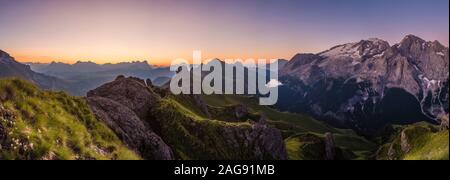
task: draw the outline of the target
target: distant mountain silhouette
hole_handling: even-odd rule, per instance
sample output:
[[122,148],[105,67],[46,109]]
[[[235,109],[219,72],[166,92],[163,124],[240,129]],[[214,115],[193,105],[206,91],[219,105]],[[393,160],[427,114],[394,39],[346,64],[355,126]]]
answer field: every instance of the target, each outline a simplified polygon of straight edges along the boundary
[[42,88],[52,90],[62,90],[75,93],[76,94],[81,93],[76,90],[71,88],[71,83],[67,81],[57,78],[32,71],[29,66],[22,64],[18,62],[6,52],[0,50],[0,78],[9,77],[16,77],[30,81],[34,83]]
[[145,79],[149,78],[153,80],[159,77],[172,77],[174,73],[170,71],[169,67],[162,67],[156,68],[149,65],[147,61],[143,61],[125,62],[114,64],[109,63],[105,64],[98,64],[91,62],[82,62],[80,61],[74,64],[69,64],[57,62],[53,62],[49,64],[33,63],[26,63],[31,66],[31,69],[37,72],[58,77],[61,78],[71,80],[83,78],[112,77],[109,79],[114,79],[117,75],[133,76]]
[[167,78],[171,78],[173,74],[168,67],[154,68],[145,61],[127,62],[115,64],[105,64],[101,65],[91,62],[78,62],[72,65],[63,63],[53,62],[49,64],[37,63],[27,63],[27,65],[19,63],[15,59],[5,52],[0,51],[0,77],[19,77],[33,82],[43,89],[56,90],[63,90],[73,95],[84,96],[88,91],[96,88],[105,83],[113,80],[119,75],[132,76],[147,79],[154,80],[158,79],[158,83],[154,84],[157,85],[166,82]]

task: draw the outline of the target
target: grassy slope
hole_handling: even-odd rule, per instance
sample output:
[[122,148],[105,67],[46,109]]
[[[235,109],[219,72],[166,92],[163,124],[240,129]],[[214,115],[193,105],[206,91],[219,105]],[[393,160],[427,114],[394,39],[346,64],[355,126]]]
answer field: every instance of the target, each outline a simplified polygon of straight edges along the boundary
[[[140,159],[137,155],[126,148],[114,134],[103,124],[96,120],[83,99],[69,96],[64,93],[41,91],[34,86],[21,80],[13,79],[0,80],[0,105],[14,116],[13,121],[0,118],[1,126],[5,128],[7,137],[0,148],[0,159]],[[198,107],[188,100],[174,96],[162,100],[160,107],[154,110],[161,115],[166,116],[167,123],[161,129],[169,144],[173,145],[175,153],[182,159],[232,159],[250,157],[252,152],[225,146],[227,137],[223,135],[222,127],[231,126],[246,129],[251,125],[247,122],[232,123],[216,120],[208,120]],[[266,112],[269,122],[282,131],[290,159],[319,159],[323,157],[321,141],[325,132],[333,132],[336,143],[342,150],[341,156],[354,159],[367,158],[368,154],[376,148],[374,144],[357,135],[353,131],[333,128],[306,116],[296,114],[280,112],[266,106],[258,106],[257,99],[241,96],[204,96],[208,104],[218,107],[225,107],[240,104],[248,105],[252,113]],[[428,124],[420,123],[400,128],[406,132],[411,145],[411,150],[407,153],[401,153],[399,135],[391,137],[390,142],[384,145],[380,150],[377,159],[387,159],[387,153],[392,143],[396,153],[396,159],[448,159],[448,131],[437,131],[435,127]],[[354,153],[348,153],[348,149]]]
[[252,97],[219,95],[212,95],[210,96],[204,96],[204,98],[209,105],[213,106],[222,107],[240,104],[244,104],[248,106],[253,113],[258,113],[262,112],[266,113],[269,119],[269,122],[282,131],[285,141],[286,146],[290,159],[309,159],[298,154],[302,151],[304,143],[301,138],[297,137],[311,134],[315,134],[318,138],[323,138],[323,134],[327,132],[332,132],[335,137],[335,141],[336,145],[345,150],[346,149],[353,151],[358,156],[354,158],[364,159],[373,151],[376,149],[376,145],[362,137],[355,134],[352,130],[336,129],[309,117],[298,114],[284,112],[280,112],[270,107],[258,105],[258,100]]
[[105,125],[97,120],[90,110],[84,99],[69,96],[61,92],[55,92],[41,91],[33,85],[24,81],[16,79],[4,79],[0,81],[0,105],[13,114],[14,118],[10,120],[0,118],[0,122],[6,131],[7,137],[0,152],[0,159],[140,159],[135,153],[126,148],[110,129]]
[[[439,127],[423,122],[422,123],[418,123],[401,127],[398,128],[398,132],[393,135],[388,142],[381,147],[377,155],[377,159],[393,159],[416,160],[449,160],[449,134],[448,130],[439,131]],[[401,135],[402,131],[406,135],[408,144],[409,144],[410,148],[409,152],[404,152],[401,147]],[[389,151],[391,148],[391,156],[389,156]]]
[[[251,148],[237,147],[230,147],[227,142],[231,140],[237,134],[230,134],[223,130],[227,127],[233,127],[233,129],[249,130],[251,126],[249,122],[228,122],[217,120],[213,120],[209,119],[202,114],[199,109],[186,99],[175,96],[170,96],[163,99],[158,108],[153,110],[156,115],[166,117],[160,127],[161,135],[169,145],[170,144],[178,158],[187,160],[192,159],[252,159],[253,153]],[[242,145],[242,143],[236,142],[237,143]]]

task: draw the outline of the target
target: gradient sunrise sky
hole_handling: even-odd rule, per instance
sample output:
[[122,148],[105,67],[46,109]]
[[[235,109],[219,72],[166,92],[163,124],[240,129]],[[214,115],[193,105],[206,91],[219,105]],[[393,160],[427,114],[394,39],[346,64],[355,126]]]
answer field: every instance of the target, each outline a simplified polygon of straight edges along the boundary
[[335,45],[375,37],[387,40],[392,44],[397,43],[407,34],[413,34],[428,40],[437,40],[447,46],[449,42],[449,0],[443,0],[88,0],[0,0],[0,49],[8,52],[20,61],[46,62],[59,61],[72,63],[79,60],[101,63],[140,60],[148,60],[152,64],[168,64],[175,58],[191,58],[193,50],[201,50],[204,58],[283,58],[288,59],[300,52],[320,52]]

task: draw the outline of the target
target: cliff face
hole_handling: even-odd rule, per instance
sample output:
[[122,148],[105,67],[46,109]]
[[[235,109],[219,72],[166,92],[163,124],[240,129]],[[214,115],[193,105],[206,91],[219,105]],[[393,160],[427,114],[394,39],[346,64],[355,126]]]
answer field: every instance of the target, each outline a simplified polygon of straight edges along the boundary
[[378,39],[371,39],[337,46],[318,54],[298,54],[280,70],[281,80],[285,86],[282,87],[280,100],[278,106],[282,109],[298,112],[307,112],[332,124],[364,130],[383,126],[386,122],[403,123],[409,123],[421,120],[438,121],[443,115],[448,114],[448,97],[449,59],[448,48],[436,42],[427,42],[417,37],[408,35],[398,44],[391,46],[385,41]]
[[104,122],[121,138],[124,143],[137,152],[140,152],[143,158],[147,159],[164,160],[169,160],[174,159],[173,153],[169,146],[157,135],[147,127],[143,121],[141,121],[134,111],[123,105],[107,98],[99,97],[92,97],[87,99],[95,115]]
[[212,120],[210,112],[221,113],[216,111],[209,111],[207,105],[200,106],[202,101],[200,96],[193,97],[185,95],[181,96],[174,96],[142,80],[135,78],[118,77],[115,81],[106,84],[88,93],[88,102],[96,116],[103,121],[130,147],[136,150],[146,159],[286,159],[287,155],[281,133],[276,129],[266,124],[248,121],[242,122],[232,122]]

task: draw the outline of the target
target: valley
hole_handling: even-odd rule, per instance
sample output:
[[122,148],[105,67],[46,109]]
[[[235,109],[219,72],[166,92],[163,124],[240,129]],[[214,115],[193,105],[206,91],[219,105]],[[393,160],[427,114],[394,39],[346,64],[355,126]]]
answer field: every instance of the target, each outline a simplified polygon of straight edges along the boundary
[[[318,54],[297,54],[289,61],[279,60],[279,102],[272,106],[263,106],[258,103],[261,96],[252,94],[175,95],[168,89],[172,75],[168,67],[154,67],[145,62],[136,62],[100,65],[90,62],[79,62],[73,65],[60,63],[24,65],[18,62],[6,52],[0,51],[0,159],[38,159],[47,160],[70,159],[112,159],[181,160],[400,160],[423,159],[448,160],[448,48],[437,42],[428,42],[410,34],[398,44],[391,46],[383,40],[371,39],[337,46]],[[245,67],[244,75],[257,68]],[[201,78],[209,74],[201,73]],[[249,82],[244,78],[244,84]]]

